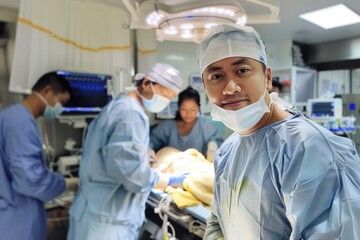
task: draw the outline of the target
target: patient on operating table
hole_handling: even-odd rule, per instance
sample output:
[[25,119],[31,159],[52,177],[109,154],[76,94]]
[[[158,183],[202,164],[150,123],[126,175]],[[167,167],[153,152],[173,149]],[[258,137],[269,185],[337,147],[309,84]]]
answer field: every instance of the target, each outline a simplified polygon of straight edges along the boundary
[[171,147],[166,147],[161,149],[156,153],[157,161],[152,163],[152,167],[163,173],[174,175],[187,174],[181,188],[175,188],[168,186],[165,190],[173,199],[176,204],[180,207],[185,207],[202,204],[206,206],[210,205],[213,198],[214,171],[213,164],[204,157],[200,152],[195,149],[189,149],[183,152]]

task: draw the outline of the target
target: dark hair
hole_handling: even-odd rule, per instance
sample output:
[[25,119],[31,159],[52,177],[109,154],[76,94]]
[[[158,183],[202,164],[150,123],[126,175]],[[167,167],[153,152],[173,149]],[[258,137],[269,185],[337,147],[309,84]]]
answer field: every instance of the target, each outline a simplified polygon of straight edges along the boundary
[[40,77],[39,79],[32,88],[33,91],[40,91],[46,87],[46,86],[50,85],[52,89],[55,94],[68,92],[71,97],[72,93],[72,90],[70,85],[68,81],[63,76],[59,75],[55,72],[49,72]]
[[278,80],[273,79],[272,81],[272,85],[273,87],[277,87],[279,90],[281,92],[283,88],[283,84]]
[[177,102],[178,108],[178,109],[176,113],[175,120],[182,120],[179,110],[181,105],[184,101],[185,100],[194,100],[196,104],[200,107],[200,95],[197,90],[194,89],[190,86],[184,90],[183,91],[179,93],[178,100],[178,104]]

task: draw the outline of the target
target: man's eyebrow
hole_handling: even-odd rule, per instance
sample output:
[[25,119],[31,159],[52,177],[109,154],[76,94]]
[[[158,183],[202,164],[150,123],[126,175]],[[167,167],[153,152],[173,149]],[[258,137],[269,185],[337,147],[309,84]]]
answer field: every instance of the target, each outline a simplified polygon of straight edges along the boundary
[[211,73],[222,69],[222,67],[214,66],[210,66],[206,71],[207,73]]
[[237,61],[231,64],[233,66],[246,63],[248,62],[248,60],[244,58],[242,58]]
[[[232,63],[231,65],[234,66],[241,64],[247,63],[249,61],[245,58],[242,58]],[[214,66],[210,66],[206,71],[207,73],[211,73],[215,71],[221,70],[222,68],[223,67]]]

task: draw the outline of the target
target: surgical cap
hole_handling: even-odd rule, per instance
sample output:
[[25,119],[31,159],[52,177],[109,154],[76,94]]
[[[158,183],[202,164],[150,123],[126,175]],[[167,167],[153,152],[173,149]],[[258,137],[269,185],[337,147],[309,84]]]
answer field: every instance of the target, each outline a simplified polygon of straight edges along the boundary
[[134,80],[137,81],[139,81],[144,79],[146,75],[143,73],[138,73],[134,76]]
[[179,71],[170,65],[169,64],[161,63],[156,63],[150,70],[147,75],[150,81],[155,82],[178,93],[180,92],[183,81],[179,74]]
[[201,73],[211,64],[220,60],[231,57],[244,57],[251,58],[267,65],[265,45],[261,37],[256,30],[251,27],[234,24],[225,24],[219,25],[210,28],[203,41],[198,46],[198,62],[201,72]]

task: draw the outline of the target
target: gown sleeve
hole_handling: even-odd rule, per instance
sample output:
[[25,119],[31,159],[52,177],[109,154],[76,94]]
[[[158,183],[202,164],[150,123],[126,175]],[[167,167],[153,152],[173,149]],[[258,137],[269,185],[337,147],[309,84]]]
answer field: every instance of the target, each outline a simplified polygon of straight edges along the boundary
[[223,237],[223,236],[218,219],[214,209],[215,207],[213,203],[212,206],[212,211],[210,216],[207,220],[206,224],[206,228],[203,240],[217,240]]
[[354,148],[348,139],[335,136],[326,138],[314,136],[307,140],[296,144],[296,147],[290,147],[295,150],[292,159],[284,159],[287,166],[283,173],[281,183],[286,211],[287,217],[293,229],[290,239],[306,239],[310,240],[329,239],[360,239],[360,221],[358,217],[360,213],[360,180],[359,176],[360,168],[360,160]]
[[64,178],[61,174],[51,171],[46,167],[41,142],[35,121],[20,121],[15,119],[12,125],[7,128],[5,135],[6,142],[5,146],[9,164],[9,169],[11,173],[11,180],[13,189],[22,194],[33,197],[45,202],[53,199],[65,191],[65,182]]
[[109,175],[122,183],[126,190],[130,192],[145,192],[150,191],[152,187],[154,187],[158,179],[158,174],[148,166],[147,160],[148,152],[148,130],[144,121],[139,113],[134,113],[128,118],[122,119],[117,121],[105,147],[101,150],[105,160],[105,166]]

